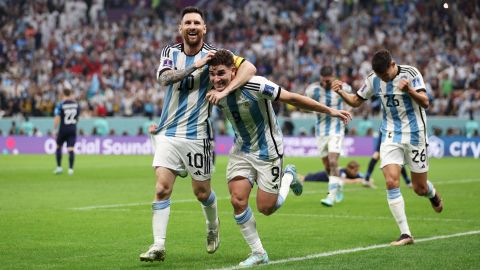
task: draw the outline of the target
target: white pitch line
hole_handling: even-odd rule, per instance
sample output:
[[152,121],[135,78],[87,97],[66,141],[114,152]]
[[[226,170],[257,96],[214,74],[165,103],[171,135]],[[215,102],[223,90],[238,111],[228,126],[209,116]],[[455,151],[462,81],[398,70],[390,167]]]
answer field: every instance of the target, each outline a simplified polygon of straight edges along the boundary
[[[151,202],[139,202],[137,203],[113,204],[107,205],[97,205],[81,207],[69,208],[71,210],[83,211],[86,210],[105,209],[112,208],[119,208],[123,207],[136,206],[150,205],[153,203]],[[172,199],[172,203],[185,203],[198,202],[198,200],[196,199],[183,199],[175,200],[177,199]],[[319,191],[306,191],[302,193],[305,194],[312,194],[319,193]],[[230,197],[220,197],[216,199],[219,200],[230,200]],[[256,196],[252,196],[253,199]]]
[[[382,244],[378,245],[373,245],[364,247],[360,247],[349,249],[338,250],[320,253],[314,254],[309,255],[301,257],[296,257],[279,260],[271,261],[267,264],[265,266],[277,264],[290,263],[290,262],[301,261],[309,260],[323,257],[336,256],[334,255],[346,254],[364,251],[383,248],[392,247],[388,244]],[[433,241],[434,240],[445,239],[470,235],[480,234],[480,230],[475,231],[470,231],[459,233],[447,235],[443,235],[430,237],[426,238],[418,239],[415,240],[416,243],[423,242]],[[236,266],[229,267],[212,269],[209,270],[230,270],[239,269],[242,267]],[[262,264],[258,266],[263,266]]]
[[[150,205],[152,202],[140,202],[138,203],[112,204],[108,205],[97,205],[81,207],[69,208],[71,210],[75,210],[80,211],[100,209],[117,208],[133,206],[137,206]],[[464,184],[465,183],[480,182],[480,179],[476,178],[469,179],[463,179],[447,181],[434,182],[435,185]],[[184,199],[178,200],[172,199],[172,203],[186,203],[197,202],[197,199]],[[317,191],[310,190],[308,191],[304,191],[303,194],[313,194],[322,193],[321,189]],[[346,190],[347,192],[364,190],[367,188],[350,188]],[[220,197],[222,198],[217,198],[217,200],[229,200],[231,197]]]
[[[100,205],[96,205],[83,207],[69,208],[71,210],[76,210],[80,211],[89,210],[102,209],[117,208],[133,206],[137,206],[150,205],[153,203],[151,202],[141,202],[137,203],[130,203],[120,204]],[[172,203],[185,203],[196,202],[199,200],[193,199],[184,199],[178,200],[172,199]],[[230,197],[220,197],[222,198],[217,198],[217,200],[223,200],[230,199]]]
[[443,181],[435,182],[434,178],[433,180],[434,185],[443,185],[456,184],[471,183],[476,182],[480,182],[480,178],[472,178],[470,179],[465,179],[455,180]]

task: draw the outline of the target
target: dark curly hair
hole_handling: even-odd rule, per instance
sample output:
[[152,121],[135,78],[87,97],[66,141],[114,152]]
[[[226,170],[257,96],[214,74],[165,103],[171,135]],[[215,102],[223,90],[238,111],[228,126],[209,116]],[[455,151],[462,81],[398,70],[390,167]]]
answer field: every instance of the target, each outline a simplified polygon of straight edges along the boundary
[[385,73],[389,66],[392,61],[392,59],[391,55],[389,51],[385,49],[381,49],[375,53],[372,59],[372,68],[374,72],[378,74],[382,74]]
[[209,66],[213,66],[224,65],[228,67],[230,67],[234,66],[234,60],[233,55],[230,51],[223,49],[219,50],[215,53],[215,54],[207,63]]

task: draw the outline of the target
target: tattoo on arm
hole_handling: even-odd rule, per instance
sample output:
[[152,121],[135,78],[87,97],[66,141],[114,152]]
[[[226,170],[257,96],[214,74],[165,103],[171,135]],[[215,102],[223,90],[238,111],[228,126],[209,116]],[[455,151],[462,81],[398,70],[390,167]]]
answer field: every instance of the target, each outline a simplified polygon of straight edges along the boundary
[[164,86],[178,82],[196,70],[195,66],[193,65],[183,70],[169,70],[165,71],[159,76],[158,80],[160,84],[160,85]]

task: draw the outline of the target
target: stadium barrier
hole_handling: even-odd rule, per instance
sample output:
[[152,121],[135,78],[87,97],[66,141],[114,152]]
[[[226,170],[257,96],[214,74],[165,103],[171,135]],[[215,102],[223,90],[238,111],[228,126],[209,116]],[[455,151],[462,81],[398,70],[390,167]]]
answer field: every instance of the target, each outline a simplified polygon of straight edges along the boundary
[[[151,122],[145,117],[110,117],[106,118],[110,129],[114,130],[116,135],[121,135],[125,133],[129,135],[137,135],[139,128]],[[445,132],[447,128],[455,128],[460,130],[464,130],[469,119],[463,119],[455,117],[451,117],[429,116],[427,122],[429,134],[434,134],[434,128],[440,128]],[[286,118],[282,116],[278,116],[278,121],[281,127],[288,120],[294,124],[293,135],[298,136],[303,132],[310,134],[316,122],[316,117],[314,114],[292,119]],[[44,136],[47,132],[52,130],[53,124],[53,117],[31,117],[30,120],[34,126],[38,128]],[[23,122],[23,118],[2,118],[0,121],[0,129],[4,135],[7,135],[12,123],[16,122],[17,128],[21,128]],[[99,118],[80,118],[78,125],[78,129],[84,130],[84,135],[90,135],[95,125],[95,121]],[[349,123],[348,128],[354,128],[360,132],[356,135],[364,136],[360,130],[362,125],[365,126],[364,120],[356,117]],[[373,117],[367,121],[372,130],[375,132],[379,129],[381,122],[380,117]],[[157,123],[159,122],[159,117],[152,120]]]
[[[81,154],[106,155],[152,155],[154,150],[149,136],[109,136],[105,137],[91,136],[78,137],[75,146],[76,153]],[[469,157],[480,158],[480,138],[450,137],[437,137],[433,136],[429,138],[429,156],[437,158],[448,157]],[[53,154],[55,151],[56,143],[54,138],[45,136],[41,137],[11,136],[0,137],[0,148],[3,154]],[[318,156],[315,137],[284,137],[284,152],[285,156],[294,157],[313,157]],[[343,156],[369,156],[373,153],[374,138],[370,137],[350,137],[346,136],[344,140],[343,151]],[[215,148],[216,154],[223,155],[227,155],[233,144],[233,138],[226,136],[217,136],[215,143]],[[66,145],[63,150],[66,154]]]

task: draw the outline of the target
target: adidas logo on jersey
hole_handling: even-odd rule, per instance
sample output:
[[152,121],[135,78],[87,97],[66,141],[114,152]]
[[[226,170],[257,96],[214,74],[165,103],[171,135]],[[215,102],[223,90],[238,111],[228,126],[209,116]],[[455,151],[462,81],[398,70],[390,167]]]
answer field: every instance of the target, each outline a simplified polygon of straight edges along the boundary
[[194,175],[198,175],[198,176],[202,175],[202,174],[199,170],[195,172]]

